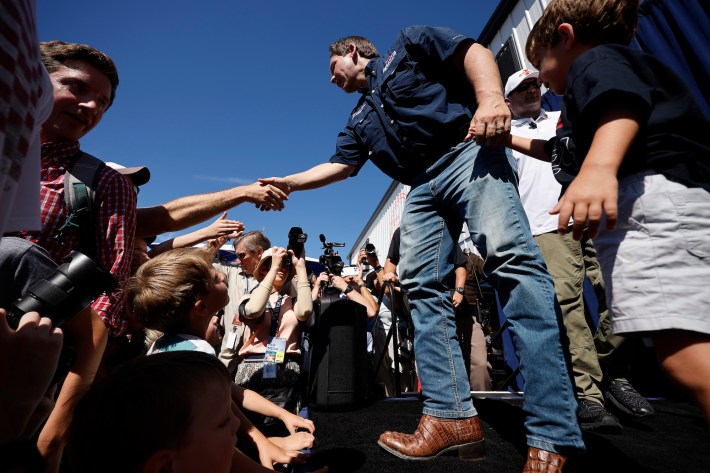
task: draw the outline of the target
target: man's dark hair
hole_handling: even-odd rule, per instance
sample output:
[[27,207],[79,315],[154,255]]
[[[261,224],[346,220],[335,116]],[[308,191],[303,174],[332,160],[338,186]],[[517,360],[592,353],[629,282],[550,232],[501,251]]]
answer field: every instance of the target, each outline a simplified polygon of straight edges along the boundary
[[369,59],[380,56],[380,55],[371,41],[366,38],[359,36],[349,36],[340,39],[331,44],[329,48],[330,53],[330,57],[336,56],[344,56],[348,51],[348,45],[351,43],[355,44],[359,55]]
[[42,61],[49,74],[55,71],[67,61],[72,60],[81,60],[93,66],[105,75],[109,79],[111,86],[111,94],[109,102],[109,106],[113,103],[118,85],[119,81],[117,69],[112,59],[104,53],[88,45],[84,44],[69,43],[57,40],[41,42],[40,47]]

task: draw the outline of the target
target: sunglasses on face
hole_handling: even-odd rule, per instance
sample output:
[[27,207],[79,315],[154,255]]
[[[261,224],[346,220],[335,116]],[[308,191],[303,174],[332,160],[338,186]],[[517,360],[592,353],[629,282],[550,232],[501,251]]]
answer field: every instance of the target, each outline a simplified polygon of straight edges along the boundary
[[239,252],[241,253],[236,253],[236,258],[240,260],[244,260],[248,253],[246,252]]
[[511,91],[511,93],[523,92],[528,90],[531,86],[535,88],[535,89],[539,89],[541,88],[541,84],[536,81],[531,81],[533,82],[527,82],[520,85]]

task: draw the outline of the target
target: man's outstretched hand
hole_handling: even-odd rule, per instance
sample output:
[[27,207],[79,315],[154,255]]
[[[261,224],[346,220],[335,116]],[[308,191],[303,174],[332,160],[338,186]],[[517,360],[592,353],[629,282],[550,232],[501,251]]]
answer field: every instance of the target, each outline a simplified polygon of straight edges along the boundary
[[288,192],[284,191],[278,186],[265,182],[260,181],[246,186],[247,196],[248,201],[255,204],[256,207],[261,210],[274,210],[279,211],[284,208],[284,201],[288,199]]
[[[257,184],[269,188],[283,196],[282,201],[287,199],[291,191],[291,187],[285,178],[275,177],[271,177],[269,178],[260,178]],[[276,209],[274,206],[268,205],[269,202],[265,203],[255,203],[257,208],[262,211],[275,210],[279,210],[283,209],[283,203],[280,201],[281,207]]]

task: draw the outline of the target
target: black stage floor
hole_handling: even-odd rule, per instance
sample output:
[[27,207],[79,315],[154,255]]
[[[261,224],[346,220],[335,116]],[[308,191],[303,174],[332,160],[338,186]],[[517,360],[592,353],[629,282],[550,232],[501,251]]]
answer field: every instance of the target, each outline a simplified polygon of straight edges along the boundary
[[[316,424],[316,444],[313,450],[312,466],[329,465],[331,473],[368,472],[376,473],[457,472],[492,472],[501,473],[521,471],[526,450],[521,401],[516,399],[489,398],[476,400],[475,404],[485,429],[487,453],[486,459],[477,462],[463,461],[455,457],[443,456],[431,461],[404,461],[385,452],[376,444],[379,434],[387,429],[411,433],[416,429],[423,404],[417,399],[380,400],[350,412],[321,412],[310,410],[310,416]],[[699,472],[710,472],[710,432],[698,408],[683,402],[663,400],[650,400],[657,411],[656,417],[645,419],[620,418],[625,430],[620,434],[607,434],[588,432],[584,434],[588,452],[571,465],[573,472],[612,472],[623,471],[636,473]]]

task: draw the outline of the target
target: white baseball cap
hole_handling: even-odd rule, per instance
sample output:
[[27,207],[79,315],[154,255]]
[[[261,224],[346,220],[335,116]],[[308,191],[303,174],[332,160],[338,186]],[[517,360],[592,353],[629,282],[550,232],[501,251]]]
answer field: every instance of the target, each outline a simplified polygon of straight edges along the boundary
[[539,74],[538,71],[527,69],[522,69],[509,77],[505,85],[504,94],[507,99],[508,95],[525,80],[531,78],[538,78]]
[[148,168],[144,166],[132,167],[125,167],[119,164],[111,162],[106,162],[106,165],[114,169],[123,175],[129,177],[132,181],[135,186],[140,186],[148,182],[150,178],[150,172]]

